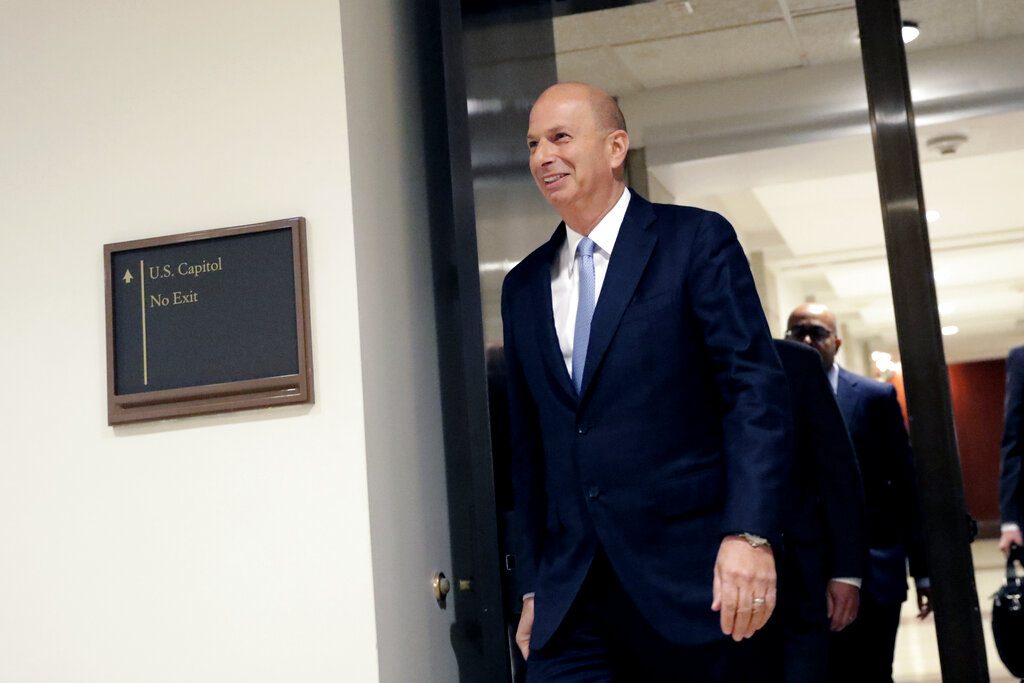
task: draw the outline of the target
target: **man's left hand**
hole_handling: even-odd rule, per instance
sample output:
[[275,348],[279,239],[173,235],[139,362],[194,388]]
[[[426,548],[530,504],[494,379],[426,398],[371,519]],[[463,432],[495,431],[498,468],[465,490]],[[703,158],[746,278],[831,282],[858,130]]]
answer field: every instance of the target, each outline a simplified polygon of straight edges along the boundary
[[931,591],[930,587],[919,587],[916,588],[917,603],[919,610],[917,617],[922,620],[926,618],[933,610],[931,602]]
[[737,642],[750,637],[767,622],[776,605],[776,575],[773,551],[767,544],[754,549],[743,537],[732,535],[724,538],[720,546],[714,570],[712,610],[721,612],[721,630]]
[[830,620],[830,629],[834,632],[841,631],[855,620],[859,609],[859,587],[834,579],[829,581],[826,591],[827,613]]

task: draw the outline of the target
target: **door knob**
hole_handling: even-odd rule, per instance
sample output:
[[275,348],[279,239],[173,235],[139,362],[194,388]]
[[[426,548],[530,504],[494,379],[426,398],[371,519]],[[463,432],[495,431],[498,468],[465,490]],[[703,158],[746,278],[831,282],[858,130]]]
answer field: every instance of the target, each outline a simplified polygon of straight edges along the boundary
[[451,589],[451,584],[443,572],[437,571],[434,575],[432,582],[433,595],[440,609],[446,609],[446,598]]

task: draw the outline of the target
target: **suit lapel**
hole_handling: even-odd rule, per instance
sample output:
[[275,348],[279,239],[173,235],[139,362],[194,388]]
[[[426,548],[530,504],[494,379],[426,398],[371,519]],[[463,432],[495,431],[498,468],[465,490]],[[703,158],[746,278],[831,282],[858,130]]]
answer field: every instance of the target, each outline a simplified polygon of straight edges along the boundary
[[847,430],[852,430],[856,417],[858,401],[857,400],[857,386],[858,382],[857,378],[840,367],[837,388],[837,401],[847,426]]
[[540,312],[537,341],[539,345],[542,360],[551,378],[571,402],[576,402],[576,391],[564,362],[554,323],[551,287],[551,267],[565,239],[565,227],[563,222],[556,229],[549,241],[544,246],[544,251],[538,261],[540,265],[531,276],[531,295],[533,299],[533,310]]
[[657,240],[656,235],[645,230],[656,219],[652,205],[633,191],[632,196],[613,248],[612,254],[593,318],[580,395],[581,402],[602,361],[622,315],[631,299]]

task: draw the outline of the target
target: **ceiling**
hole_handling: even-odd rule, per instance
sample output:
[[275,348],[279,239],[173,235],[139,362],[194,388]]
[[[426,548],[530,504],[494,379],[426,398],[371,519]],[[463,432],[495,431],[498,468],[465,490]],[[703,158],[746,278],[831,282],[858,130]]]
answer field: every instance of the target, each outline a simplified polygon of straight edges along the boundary
[[[646,3],[556,18],[554,24],[559,79],[590,82],[618,95],[683,83],[710,81],[787,69],[860,59],[854,1],[827,0],[656,0]],[[920,38],[908,46],[908,52],[1024,34],[1024,9],[1020,0],[904,0],[901,4],[904,19],[917,21],[923,29]]]
[[[834,125],[813,135],[799,134],[840,110],[820,97],[846,66],[860,61],[854,3],[823,0],[657,0],[648,3],[554,19],[559,79],[592,81],[620,97],[635,141],[645,139],[652,191],[666,200],[719,210],[733,222],[747,251],[760,253],[777,298],[772,323],[777,334],[787,311],[805,299],[828,303],[838,313],[845,332],[863,351],[884,350],[898,357],[874,161],[866,110],[853,111],[856,125]],[[907,47],[916,104],[929,113],[928,95],[949,94],[953,82],[961,102],[990,85],[1002,99],[1000,107],[952,109],[919,118],[918,135],[926,208],[938,212],[929,225],[942,322],[960,329],[944,340],[949,363],[1002,356],[1011,345],[1024,344],[1024,212],[1016,200],[1024,181],[1024,99],[1006,83],[1024,88],[1024,72],[994,86],[987,75],[1009,67],[984,46],[1024,51],[1024,0],[903,0],[903,17],[919,22],[922,36]],[[674,102],[682,120],[704,105],[703,121],[680,123],[668,136],[665,120],[655,126],[647,113],[660,100],[671,117]],[[722,124],[730,105],[744,121],[742,149],[729,129],[705,135],[704,127]],[[944,155],[928,146],[928,140],[954,132],[968,139],[955,153]],[[978,61],[973,72],[954,73],[964,54],[994,55]],[[797,109],[803,110],[783,135],[764,132]],[[863,100],[860,70],[853,92]],[[784,76],[800,84],[777,88]]]

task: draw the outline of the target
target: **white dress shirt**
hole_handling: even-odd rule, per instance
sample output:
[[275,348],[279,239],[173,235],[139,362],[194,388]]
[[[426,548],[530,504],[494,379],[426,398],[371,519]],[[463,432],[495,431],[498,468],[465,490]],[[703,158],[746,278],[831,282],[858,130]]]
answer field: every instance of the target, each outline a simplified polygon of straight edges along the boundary
[[[551,292],[554,321],[559,344],[567,370],[571,377],[575,326],[579,295],[579,276],[576,249],[583,236],[567,224],[566,239],[552,266]],[[631,194],[628,189],[624,189],[619,199],[609,212],[601,219],[588,236],[595,244],[593,256],[595,272],[595,306],[599,299],[612,251],[628,206]]]
[[[579,297],[579,277],[576,250],[583,236],[566,223],[566,240],[552,265],[551,291],[554,322],[561,352],[568,372],[571,377],[576,316]],[[614,206],[598,223],[588,236],[595,244],[593,255],[595,274],[595,306],[599,299],[612,251],[628,206],[631,194],[628,189],[624,189],[622,194]],[[534,597],[534,592],[523,594],[523,600]]]

